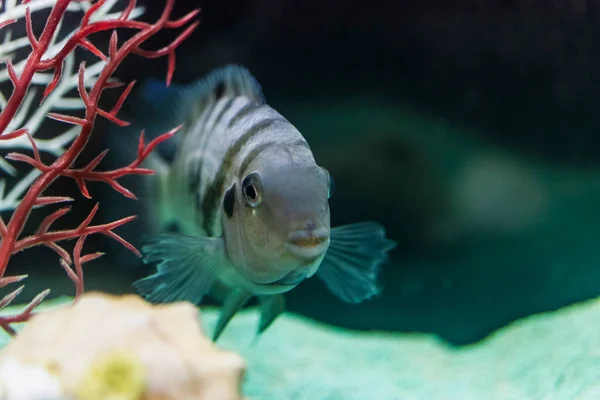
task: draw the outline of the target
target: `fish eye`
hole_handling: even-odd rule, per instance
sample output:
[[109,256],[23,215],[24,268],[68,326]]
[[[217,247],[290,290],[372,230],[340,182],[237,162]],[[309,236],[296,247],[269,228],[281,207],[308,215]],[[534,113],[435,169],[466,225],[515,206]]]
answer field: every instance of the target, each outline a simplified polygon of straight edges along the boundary
[[249,184],[245,189],[245,193],[248,198],[254,201],[257,197],[257,193],[255,188],[253,185]]
[[328,180],[328,200],[334,194],[335,190],[335,183],[331,175],[327,169],[326,168],[322,168]]
[[262,200],[261,195],[260,177],[259,177],[258,173],[254,172],[245,177],[242,183],[242,190],[245,202],[251,207],[255,208],[260,205]]

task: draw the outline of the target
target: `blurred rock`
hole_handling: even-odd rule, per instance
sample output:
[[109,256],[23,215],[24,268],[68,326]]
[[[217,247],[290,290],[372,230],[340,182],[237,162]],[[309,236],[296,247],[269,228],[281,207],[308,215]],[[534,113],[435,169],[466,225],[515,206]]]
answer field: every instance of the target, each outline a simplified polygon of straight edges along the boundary
[[8,400],[45,400],[67,398],[78,400],[118,399],[123,400],[183,400],[187,399],[210,400],[242,400],[241,386],[246,364],[237,354],[217,348],[203,333],[196,308],[186,302],[163,306],[154,306],[133,295],[114,296],[91,292],[83,296],[77,304],[54,310],[48,310],[35,316],[0,353],[0,398]]
[[485,152],[481,154],[475,154],[465,160],[465,166],[458,172],[454,183],[453,192],[458,222],[466,229],[485,234],[514,233],[524,230],[539,223],[545,217],[549,194],[543,185],[537,171],[528,164],[515,159]]
[[[315,156],[331,173],[336,186],[335,192],[330,201],[332,225],[341,225],[366,220],[375,220],[384,224],[388,236],[400,240],[394,253],[406,255],[417,254],[430,246],[436,223],[450,212],[444,197],[447,190],[437,168],[432,161],[412,143],[399,135],[389,134],[369,134],[350,140],[342,140],[336,145],[314,145]],[[344,151],[332,151],[332,148],[343,146]],[[369,158],[358,163],[367,154]]]

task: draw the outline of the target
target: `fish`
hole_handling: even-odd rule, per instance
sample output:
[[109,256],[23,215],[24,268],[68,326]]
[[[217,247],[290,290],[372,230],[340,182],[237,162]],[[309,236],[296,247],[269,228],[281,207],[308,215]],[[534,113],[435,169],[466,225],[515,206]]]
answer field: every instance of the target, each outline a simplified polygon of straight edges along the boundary
[[331,227],[329,201],[335,190],[334,180],[327,169],[317,163],[307,141],[295,126],[268,104],[256,78],[243,66],[230,64],[215,69],[195,82],[166,86],[161,82],[149,78],[132,97],[129,118],[131,126],[119,128],[113,138],[117,138],[110,150],[118,157],[134,158],[135,145],[126,145],[125,141],[142,127],[148,140],[179,125],[183,126],[175,136],[165,142],[146,159],[143,166],[154,170],[156,175],[135,177],[135,189],[142,204],[140,214],[144,232],[141,249],[143,263],[157,267],[154,272],[134,282],[133,287],[148,301],[160,303],[187,301],[200,305],[206,295],[222,300],[221,312],[212,337],[215,342],[238,311],[254,296],[259,301],[260,317],[256,333],[260,336],[285,310],[284,294],[311,277],[319,278],[332,294],[343,302],[357,304],[380,294],[379,270],[398,243],[386,237],[384,226],[377,222],[367,221]]

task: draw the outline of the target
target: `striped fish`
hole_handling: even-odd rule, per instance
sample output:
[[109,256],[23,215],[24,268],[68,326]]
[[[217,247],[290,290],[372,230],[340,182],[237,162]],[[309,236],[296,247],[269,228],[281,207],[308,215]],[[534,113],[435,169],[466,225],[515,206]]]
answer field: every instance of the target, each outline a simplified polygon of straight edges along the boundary
[[[334,183],[328,171],[316,163],[310,148],[303,136],[289,121],[267,104],[257,81],[244,67],[230,65],[214,71],[194,84],[167,88],[155,81],[146,82],[134,100],[139,125],[155,135],[180,124],[184,125],[168,147],[152,154],[147,166],[156,170],[158,174],[138,181],[143,186],[144,230],[149,234],[141,248],[144,263],[156,264],[157,272],[133,284],[146,299],[155,302],[190,301],[199,305],[206,294],[218,295],[223,301],[222,312],[213,336],[215,341],[234,315],[253,296],[258,296],[261,312],[257,335],[264,331],[285,308],[282,294],[315,275],[342,301],[357,303],[378,294],[377,272],[396,243],[386,238],[383,226],[374,222],[365,222],[331,228],[328,200],[333,193]],[[176,226],[176,232],[167,229]]]

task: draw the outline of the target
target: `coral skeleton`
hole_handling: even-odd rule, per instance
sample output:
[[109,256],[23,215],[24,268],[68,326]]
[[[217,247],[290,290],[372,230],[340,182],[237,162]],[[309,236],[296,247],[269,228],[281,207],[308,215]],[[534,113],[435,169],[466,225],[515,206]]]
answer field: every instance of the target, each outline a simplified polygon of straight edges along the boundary
[[[144,10],[136,5],[136,0],[131,0],[119,11],[113,11],[118,0],[22,0],[18,5],[16,0],[8,0],[0,17],[0,33],[5,38],[0,45],[0,56],[4,63],[4,69],[0,70],[0,84],[7,83],[9,87],[0,93],[0,149],[17,149],[0,160],[0,168],[4,174],[16,175],[18,170],[9,161],[23,163],[32,167],[6,194],[6,179],[0,180],[0,211],[13,211],[7,223],[0,217],[0,288],[22,281],[27,275],[7,276],[6,272],[11,256],[20,251],[40,245],[50,248],[59,256],[59,262],[76,286],[75,302],[84,291],[83,264],[102,256],[101,252],[83,254],[84,242],[89,235],[102,234],[115,240],[139,256],[137,249],[115,233],[114,229],[133,220],[135,215],[97,226],[92,223],[98,209],[97,203],[85,219],[74,229],[56,230],[51,226],[70,211],[70,207],[64,207],[48,214],[33,233],[22,235],[32,209],[49,205],[72,202],[72,198],[61,196],[45,196],[44,192],[60,177],[73,178],[84,197],[91,198],[86,185],[88,181],[104,182],[126,197],[135,198],[134,194],[117,181],[122,176],[134,174],[153,174],[152,170],[140,166],[157,145],[173,136],[180,127],[176,127],[146,144],[142,130],[136,159],[123,167],[108,171],[96,170],[108,150],[101,153],[84,167],[75,169],[74,164],[88,143],[97,115],[123,127],[129,123],[116,116],[136,81],[125,84],[112,79],[112,75],[124,58],[130,55],[152,58],[166,57],[168,61],[166,84],[170,84],[175,68],[175,50],[196,29],[198,8],[175,20],[171,15],[175,0],[166,0],[162,14],[154,23],[135,20]],[[15,333],[13,324],[27,321],[50,291],[46,290],[38,294],[18,315],[0,315],[0,326],[11,335]],[[162,29],[181,29],[181,33],[172,42],[157,50],[146,50],[141,46]],[[36,136],[46,117],[71,126],[51,139]],[[122,90],[113,108],[107,111],[98,107],[103,90]],[[89,37],[100,32],[112,33],[106,51],[102,51]],[[79,26],[61,38],[61,30],[67,15],[80,17]],[[76,66],[76,48],[84,49],[98,60],[89,66],[83,61]],[[10,304],[22,290],[22,286],[0,299],[0,310]],[[49,10],[41,33],[33,27],[39,11]],[[69,253],[59,242],[76,239],[73,254]],[[135,33],[128,39],[120,42],[118,32],[122,28]],[[55,157],[53,162],[44,162],[41,152]],[[23,38],[12,34],[24,26]],[[26,56],[19,60],[19,54],[24,51]],[[71,115],[75,110],[80,116]]]

